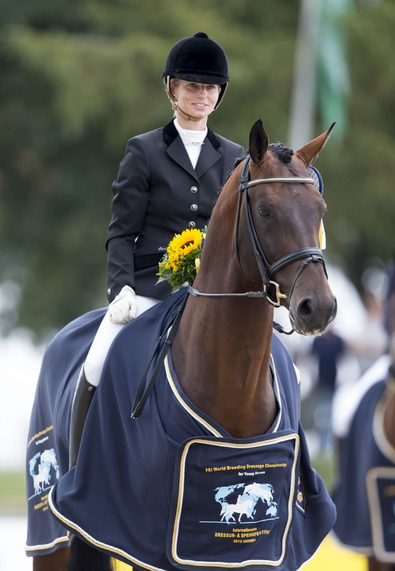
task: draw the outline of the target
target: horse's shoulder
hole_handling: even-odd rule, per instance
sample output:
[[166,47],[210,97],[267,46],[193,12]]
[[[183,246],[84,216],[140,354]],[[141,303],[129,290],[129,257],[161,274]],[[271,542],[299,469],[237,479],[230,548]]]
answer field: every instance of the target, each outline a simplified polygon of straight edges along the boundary
[[272,346],[271,351],[274,365],[278,374],[282,374],[284,381],[287,379],[297,383],[297,378],[294,365],[288,351],[285,346],[282,342],[277,336],[278,335],[273,335],[272,340]]
[[285,346],[277,336],[273,334],[272,345],[272,354],[274,374],[277,382],[280,393],[283,399],[284,411],[287,410],[290,424],[296,429],[299,417],[299,397],[300,399],[299,383],[294,364]]

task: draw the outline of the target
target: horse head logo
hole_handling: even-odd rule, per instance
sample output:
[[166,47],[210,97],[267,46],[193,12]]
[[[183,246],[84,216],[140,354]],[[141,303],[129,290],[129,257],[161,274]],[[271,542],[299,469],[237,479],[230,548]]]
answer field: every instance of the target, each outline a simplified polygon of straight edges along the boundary
[[[216,488],[215,500],[221,504],[221,521],[228,523],[236,521],[234,514],[238,514],[238,522],[242,522],[242,516],[254,520],[257,509],[257,504],[260,501],[267,506],[266,515],[270,518],[276,518],[278,511],[277,504],[274,500],[274,490],[272,484],[264,484],[254,483],[249,485],[240,484],[232,486],[227,486]],[[227,498],[237,489],[241,489],[241,493],[239,494],[235,503],[228,503]]]
[[60,474],[59,466],[56,457],[55,449],[51,448],[52,449],[45,450],[41,453],[39,452],[32,457],[29,462],[29,472],[33,481],[34,493],[36,494],[41,492],[50,486],[51,476],[51,469],[55,470],[55,476],[56,480],[59,480]]

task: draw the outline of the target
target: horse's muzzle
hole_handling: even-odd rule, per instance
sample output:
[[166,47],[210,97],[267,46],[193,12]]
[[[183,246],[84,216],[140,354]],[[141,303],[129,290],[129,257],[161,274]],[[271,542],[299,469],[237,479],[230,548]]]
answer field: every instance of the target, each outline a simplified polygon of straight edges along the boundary
[[298,333],[306,336],[313,335],[311,336],[322,334],[330,323],[335,319],[337,312],[337,299],[330,293],[324,303],[313,296],[309,295],[295,302],[295,307],[291,300],[289,315],[293,329]]

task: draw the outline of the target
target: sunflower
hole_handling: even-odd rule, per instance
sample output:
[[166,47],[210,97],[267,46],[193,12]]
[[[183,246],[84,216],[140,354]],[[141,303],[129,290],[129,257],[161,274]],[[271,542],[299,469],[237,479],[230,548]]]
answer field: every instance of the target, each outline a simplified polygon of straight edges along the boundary
[[186,283],[192,283],[199,268],[200,262],[200,257],[207,228],[202,231],[195,229],[187,229],[180,234],[176,234],[169,244],[166,253],[159,263],[159,270],[157,274],[159,276],[158,283],[164,281],[168,281],[174,291]]
[[191,252],[199,248],[201,244],[203,236],[201,231],[197,229],[187,229],[180,234],[176,234],[169,244],[167,249],[169,253],[173,252],[178,255],[186,255]]

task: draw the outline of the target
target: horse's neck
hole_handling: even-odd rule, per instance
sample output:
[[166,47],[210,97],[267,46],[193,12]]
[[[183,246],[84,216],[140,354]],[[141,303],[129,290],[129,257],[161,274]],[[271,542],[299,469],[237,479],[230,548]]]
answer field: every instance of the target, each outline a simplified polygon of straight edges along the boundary
[[210,298],[198,298],[190,296],[172,348],[173,360],[178,379],[184,391],[193,402],[234,437],[250,437],[265,433],[273,422],[277,412],[269,364],[270,360],[273,310],[264,299]]

